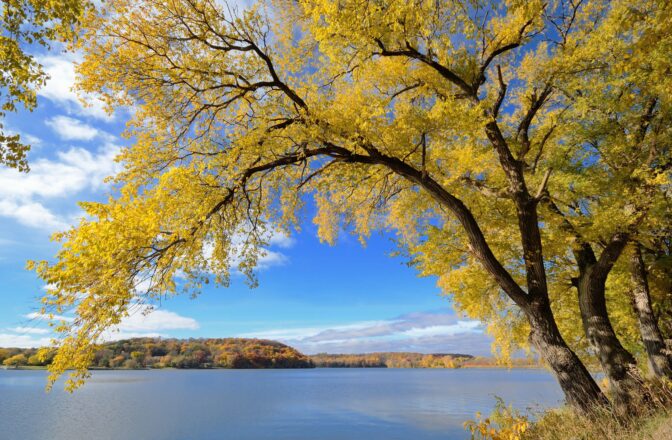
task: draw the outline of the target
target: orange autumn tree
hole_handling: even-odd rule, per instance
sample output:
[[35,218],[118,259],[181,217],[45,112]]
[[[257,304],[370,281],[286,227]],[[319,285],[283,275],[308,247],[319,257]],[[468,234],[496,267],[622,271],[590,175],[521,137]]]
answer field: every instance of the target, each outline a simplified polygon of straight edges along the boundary
[[[553,312],[565,314],[561,324],[580,322],[620,401],[626,401],[638,388],[635,358],[621,345],[607,314],[605,281],[626,245],[641,230],[652,230],[664,217],[665,190],[669,185],[669,102],[665,58],[645,66],[632,56],[633,47],[668,41],[664,2],[648,2],[635,7],[626,1],[464,1],[273,1],[242,11],[211,0],[114,0],[86,16],[79,46],[85,57],[79,68],[81,90],[102,94],[109,106],[130,105],[135,109],[128,131],[134,143],[119,156],[126,168],[113,179],[119,189],[106,203],[83,203],[87,218],[55,238],[62,243],[56,261],[30,264],[51,287],[44,299],[45,312],[75,311],[75,320],[57,325],[62,335],[52,367],[51,381],[72,367],[70,387],[81,384],[102,334],[119,323],[139,301],[148,302],[184,289],[197,292],[206,281],[228,286],[233,264],[250,277],[269,235],[277,228],[287,233],[301,224],[306,196],[315,198],[320,239],[332,244],[343,226],[365,240],[373,229],[393,229],[426,274],[439,275],[441,285],[463,311],[486,322],[502,347],[528,339],[555,374],[569,402],[583,410],[608,401],[563,335]],[[642,137],[611,133],[609,114],[592,109],[596,103],[612,103],[627,132],[643,133]],[[610,161],[629,153],[629,166],[610,169]],[[578,296],[562,286],[575,278]],[[654,108],[644,105],[651,93],[657,97]]]

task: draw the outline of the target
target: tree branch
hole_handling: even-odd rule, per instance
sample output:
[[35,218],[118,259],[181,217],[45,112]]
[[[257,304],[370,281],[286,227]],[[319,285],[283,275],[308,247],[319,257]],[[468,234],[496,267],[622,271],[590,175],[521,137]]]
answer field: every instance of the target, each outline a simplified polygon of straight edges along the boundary
[[442,76],[462,90],[466,96],[473,100],[479,100],[476,96],[475,92],[471,86],[459,76],[451,70],[436,61],[429,56],[420,52],[414,48],[406,41],[406,49],[402,50],[389,50],[380,39],[377,38],[374,40],[381,50],[377,55],[393,57],[403,56],[420,61],[431,67],[438,72]]

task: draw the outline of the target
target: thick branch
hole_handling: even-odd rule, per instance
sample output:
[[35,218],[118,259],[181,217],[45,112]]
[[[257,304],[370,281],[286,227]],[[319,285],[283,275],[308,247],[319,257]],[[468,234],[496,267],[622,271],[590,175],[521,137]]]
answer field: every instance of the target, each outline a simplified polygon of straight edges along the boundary
[[384,44],[380,39],[375,39],[375,41],[382,51],[377,55],[394,57],[403,56],[423,62],[435,70],[441,75],[462,90],[465,94],[465,95],[473,100],[477,100],[477,99],[474,89],[465,81],[461,77],[445,66],[441,64],[427,55],[420,52],[414,48],[406,41],[406,49],[402,50],[388,50]]
[[364,147],[371,154],[367,156],[352,154],[347,150],[330,144],[333,151],[341,157],[354,162],[384,165],[396,173],[427,191],[438,202],[445,207],[455,216],[462,226],[467,236],[471,250],[484,267],[495,279],[498,284],[514,302],[523,308],[527,306],[529,301],[526,293],[521,288],[495,256],[487,242],[478,223],[469,209],[462,201],[448,192],[437,182],[429,176],[397,158],[384,155],[371,146]]

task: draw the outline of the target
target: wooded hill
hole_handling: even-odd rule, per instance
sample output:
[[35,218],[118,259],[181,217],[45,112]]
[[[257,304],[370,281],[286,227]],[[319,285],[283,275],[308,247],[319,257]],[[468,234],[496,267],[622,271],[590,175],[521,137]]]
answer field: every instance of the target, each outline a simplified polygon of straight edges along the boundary
[[[228,338],[218,339],[184,339],[137,338],[103,344],[95,353],[92,368],[237,368],[241,369],[254,368],[310,368],[314,366],[309,358],[293,348],[275,341],[256,339]],[[38,356],[36,349],[14,349],[0,349],[0,362],[7,366],[21,366],[28,365],[37,366],[48,365],[53,357],[53,353],[42,357]]]

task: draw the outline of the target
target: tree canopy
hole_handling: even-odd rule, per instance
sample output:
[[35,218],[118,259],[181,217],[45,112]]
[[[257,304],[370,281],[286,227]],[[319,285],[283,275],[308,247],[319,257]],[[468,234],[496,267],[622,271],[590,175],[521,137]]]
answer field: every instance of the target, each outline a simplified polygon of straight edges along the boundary
[[119,156],[125,168],[114,179],[117,191],[106,203],[83,203],[88,217],[55,238],[62,243],[56,261],[30,264],[50,286],[44,312],[75,309],[76,320],[58,325],[63,337],[51,368],[54,376],[75,367],[73,386],[82,382],[99,337],[141,301],[147,302],[210,282],[227,286],[233,266],[250,277],[271,230],[289,232],[300,227],[308,197],[314,198],[320,239],[332,244],[343,227],[365,240],[374,229],[392,229],[422,274],[439,276],[439,284],[464,313],[484,321],[496,338],[502,356],[530,341],[556,374],[570,402],[581,406],[606,400],[575,353],[595,353],[613,385],[626,395],[635,361],[619,339],[607,309],[607,297],[624,295],[625,284],[607,288],[607,279],[627,245],[634,240],[647,244],[669,227],[670,143],[670,8],[667,1],[457,1],[271,1],[242,11],[211,0],[116,0],[86,14],[79,43],[85,57],[79,68],[81,90],[101,94],[110,106],[129,105],[135,108],[128,132],[134,143]]

